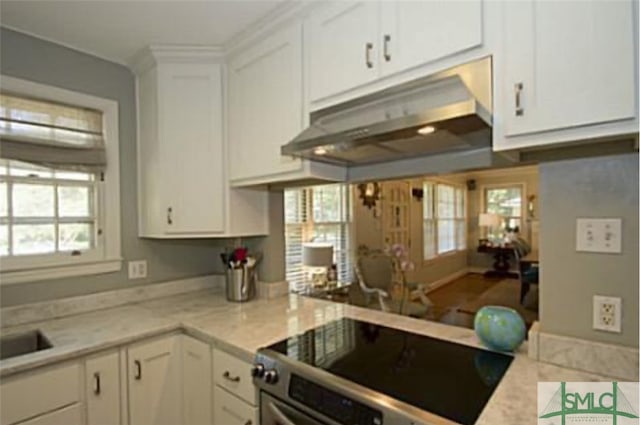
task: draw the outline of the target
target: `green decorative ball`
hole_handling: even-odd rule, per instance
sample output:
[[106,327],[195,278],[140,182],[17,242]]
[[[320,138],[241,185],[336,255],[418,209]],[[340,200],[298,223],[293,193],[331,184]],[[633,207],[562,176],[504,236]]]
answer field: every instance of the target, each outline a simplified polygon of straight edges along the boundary
[[525,338],[526,330],[525,322],[519,314],[513,309],[507,307],[497,306],[484,306],[476,313],[474,321],[474,328],[477,335],[484,345],[493,350],[502,351],[514,351],[521,345]]

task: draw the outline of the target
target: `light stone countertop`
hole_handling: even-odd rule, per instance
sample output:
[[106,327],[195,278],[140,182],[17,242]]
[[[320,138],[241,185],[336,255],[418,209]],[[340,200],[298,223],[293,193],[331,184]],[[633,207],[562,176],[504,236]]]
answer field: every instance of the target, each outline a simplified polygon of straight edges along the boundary
[[[257,300],[242,304],[226,302],[222,288],[217,288],[168,297],[51,320],[26,324],[2,329],[3,335],[38,328],[49,338],[54,347],[40,352],[0,361],[0,378],[41,366],[75,358],[108,348],[127,344],[145,338],[180,330],[203,341],[212,343],[250,362],[259,348],[343,317],[357,319],[477,347],[482,347],[472,330],[375,311],[352,306],[292,295],[269,300]],[[584,381],[613,380],[605,377],[537,362],[526,356],[526,342],[519,350],[513,362],[476,423],[486,425],[537,424],[537,381]]]

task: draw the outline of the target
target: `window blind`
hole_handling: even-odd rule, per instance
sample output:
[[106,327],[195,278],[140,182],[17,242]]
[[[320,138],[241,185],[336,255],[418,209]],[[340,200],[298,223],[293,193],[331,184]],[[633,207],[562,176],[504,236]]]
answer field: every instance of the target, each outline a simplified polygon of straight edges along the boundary
[[100,111],[23,97],[3,92],[0,96],[0,158],[21,161],[61,170],[80,171],[95,173],[103,171],[106,166],[106,153],[103,136],[102,115]]
[[333,184],[300,189],[285,189],[285,231],[286,277],[292,290],[296,291],[304,289],[308,284],[302,262],[302,244],[309,242],[323,242],[330,243],[334,248],[334,262],[337,267],[339,281],[348,283],[352,278],[352,267],[350,239],[351,205],[349,185]]

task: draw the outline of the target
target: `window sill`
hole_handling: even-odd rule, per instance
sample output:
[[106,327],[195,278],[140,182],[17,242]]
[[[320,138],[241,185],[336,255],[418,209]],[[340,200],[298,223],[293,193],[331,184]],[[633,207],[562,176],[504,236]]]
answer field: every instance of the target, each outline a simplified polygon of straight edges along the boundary
[[47,280],[69,277],[73,277],[89,275],[93,275],[120,271],[122,266],[122,259],[112,259],[98,262],[46,267],[28,270],[12,271],[4,271],[0,273],[0,285],[6,285]]

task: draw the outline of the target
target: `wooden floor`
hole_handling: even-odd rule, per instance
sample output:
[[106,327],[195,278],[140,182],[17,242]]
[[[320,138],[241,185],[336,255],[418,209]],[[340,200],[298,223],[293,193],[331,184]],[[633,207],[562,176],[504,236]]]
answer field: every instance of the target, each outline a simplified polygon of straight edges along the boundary
[[467,313],[457,311],[458,307],[465,303],[474,299],[500,282],[500,279],[493,279],[485,278],[482,274],[470,273],[428,294],[429,299],[434,303],[432,310],[433,313],[429,319],[443,323],[462,327],[473,328],[474,315]]

